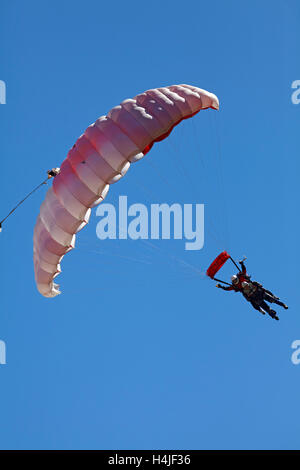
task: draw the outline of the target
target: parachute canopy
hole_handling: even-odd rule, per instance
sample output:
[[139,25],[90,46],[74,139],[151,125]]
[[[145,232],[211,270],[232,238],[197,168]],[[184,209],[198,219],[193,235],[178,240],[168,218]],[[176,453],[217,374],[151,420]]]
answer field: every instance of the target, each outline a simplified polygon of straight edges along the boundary
[[92,207],[96,206],[104,200],[111,185],[124,176],[133,162],[140,160],[150,150],[154,143],[166,138],[177,124],[184,119],[190,118],[200,111],[208,108],[219,109],[218,98],[212,93],[190,85],[174,85],[167,87],[152,89],[124,101],[118,106],[111,109],[107,115],[101,117],[86,129],[73,146],[61,166],[60,171],[53,179],[53,185],[48,191],[41,207],[34,231],[34,260],[35,278],[39,292],[46,297],[54,297],[60,293],[58,285],[53,281],[61,271],[60,264],[63,256],[75,247],[75,235],[88,223]]
[[216,273],[220,270],[225,263],[230,257],[230,255],[225,251],[221,252],[211,264],[207,270],[206,275],[213,279],[214,278]]

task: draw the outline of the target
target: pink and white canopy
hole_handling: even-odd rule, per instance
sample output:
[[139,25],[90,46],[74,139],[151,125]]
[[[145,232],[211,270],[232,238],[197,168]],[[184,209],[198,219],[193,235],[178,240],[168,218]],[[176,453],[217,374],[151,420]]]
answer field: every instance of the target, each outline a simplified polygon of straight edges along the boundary
[[53,186],[49,189],[41,206],[34,231],[34,260],[35,278],[39,292],[46,297],[54,297],[60,293],[59,286],[53,281],[61,271],[60,264],[63,256],[75,247],[75,235],[88,223],[92,207],[96,206],[103,201],[108,192],[110,184],[117,182],[128,170],[133,162],[141,159],[151,148],[154,143],[167,137],[175,126],[184,119],[191,117],[203,109],[212,108],[219,109],[218,98],[210,92],[188,85],[174,85],[167,87],[148,90],[132,99],[127,99],[100,118],[86,129],[69,152],[61,167],[61,172],[53,179]]

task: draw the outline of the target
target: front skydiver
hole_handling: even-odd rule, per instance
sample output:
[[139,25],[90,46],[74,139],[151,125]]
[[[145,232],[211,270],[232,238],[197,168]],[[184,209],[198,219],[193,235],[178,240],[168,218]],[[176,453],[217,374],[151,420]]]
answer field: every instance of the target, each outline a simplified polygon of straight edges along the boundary
[[255,281],[250,280],[251,276],[248,275],[246,269],[244,262],[245,258],[239,262],[242,269],[238,274],[231,277],[232,284],[227,287],[217,284],[216,287],[221,288],[227,291],[233,290],[236,292],[241,292],[245,299],[250,302],[253,307],[257,310],[263,314],[268,313],[274,320],[280,320],[276,313],[276,311],[272,310],[266,301],[270,303],[275,303],[283,308],[288,309],[287,305],[282,302],[270,291],[266,289],[259,283]]

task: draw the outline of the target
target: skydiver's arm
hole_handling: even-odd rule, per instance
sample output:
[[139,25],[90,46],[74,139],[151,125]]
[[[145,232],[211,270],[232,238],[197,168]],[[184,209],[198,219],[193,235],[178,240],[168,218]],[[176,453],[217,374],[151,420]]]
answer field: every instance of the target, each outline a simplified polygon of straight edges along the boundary
[[244,262],[245,261],[240,261],[240,263],[242,270],[242,274],[245,275],[247,273],[246,268]]
[[234,289],[233,288],[232,286],[222,286],[221,284],[217,284],[216,287],[220,288],[226,291],[230,291]]

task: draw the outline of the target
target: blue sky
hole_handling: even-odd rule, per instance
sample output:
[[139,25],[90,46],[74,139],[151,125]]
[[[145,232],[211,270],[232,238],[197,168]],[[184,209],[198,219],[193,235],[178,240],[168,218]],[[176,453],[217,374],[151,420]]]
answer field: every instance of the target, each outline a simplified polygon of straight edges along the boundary
[[[106,201],[117,205],[119,195],[127,195],[130,203],[205,203],[205,245],[201,251],[185,251],[183,241],[155,241],[151,246],[142,241],[122,240],[99,241],[96,236],[97,218],[94,211],[89,226],[80,233],[76,249],[64,259],[59,281],[64,294],[54,299],[44,299],[35,289],[32,261],[32,232],[45,192],[44,188],[7,221],[1,234],[1,295],[0,338],[7,346],[7,365],[0,365],[0,449],[300,449],[299,399],[300,367],[291,363],[291,343],[300,337],[298,273],[299,131],[300,105],[291,104],[292,82],[300,78],[299,49],[300,8],[298,1],[239,1],[136,2],[59,1],[44,2],[3,1],[0,23],[0,77],[7,85],[7,104],[0,106],[1,138],[1,216],[46,176],[44,171],[63,162],[69,148],[89,124],[126,98],[150,88],[179,83],[190,83],[218,94],[221,112],[207,111],[180,125],[167,140],[155,146],[145,159],[133,166],[124,179],[112,187]],[[261,316],[239,295],[216,290],[213,283],[199,275],[222,249],[228,249],[235,259],[247,255],[249,272],[289,303],[289,311],[279,311],[280,322]],[[222,273],[226,278],[234,271],[227,265]]]

